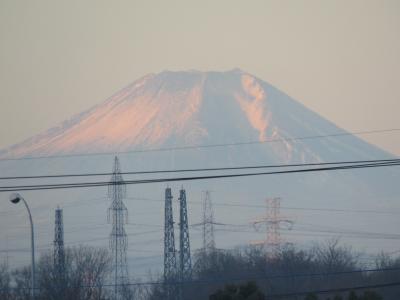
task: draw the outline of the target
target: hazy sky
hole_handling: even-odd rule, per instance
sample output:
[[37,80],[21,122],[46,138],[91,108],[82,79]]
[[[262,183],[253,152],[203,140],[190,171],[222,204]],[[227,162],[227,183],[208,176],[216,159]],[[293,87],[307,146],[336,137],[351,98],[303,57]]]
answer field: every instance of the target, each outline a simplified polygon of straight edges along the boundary
[[[352,131],[400,128],[399,114],[400,102],[400,1],[353,1],[349,0],[337,1],[282,1],[237,1],[233,0],[193,1],[110,1],[0,0],[0,138],[0,148],[13,144],[52,126],[67,118],[100,102],[127,84],[148,73],[166,70],[226,70],[238,67],[267,81],[343,128]],[[364,136],[370,141],[400,156],[400,133]]]

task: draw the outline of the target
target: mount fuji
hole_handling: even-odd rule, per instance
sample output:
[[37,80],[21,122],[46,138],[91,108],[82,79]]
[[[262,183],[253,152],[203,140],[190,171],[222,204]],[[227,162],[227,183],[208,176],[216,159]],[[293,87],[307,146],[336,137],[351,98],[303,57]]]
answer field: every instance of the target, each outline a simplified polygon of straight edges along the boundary
[[[190,146],[239,142],[278,140],[280,141],[263,148],[257,159],[265,161],[290,162],[333,161],[339,159],[364,159],[389,156],[388,154],[354,137],[350,139],[321,139],[311,143],[293,138],[346,133],[345,131],[319,116],[267,83],[243,71],[237,69],[227,72],[200,72],[196,71],[178,72],[165,72],[147,75],[124,88],[102,103],[39,135],[0,151],[0,158],[11,158],[99,152],[125,152],[131,150]],[[254,157],[253,153],[248,158]]]
[[[236,69],[227,72],[169,71],[147,75],[122,89],[103,102],[40,134],[0,151],[0,168],[2,176],[110,172],[115,153],[120,157],[123,171],[143,171],[169,169],[242,166],[268,164],[327,162],[394,158],[390,154],[348,133],[304,106],[268,83],[242,70]],[[381,232],[390,233],[399,227],[400,205],[398,199],[400,188],[397,182],[400,174],[398,168],[383,168],[230,179],[212,180],[185,183],[188,197],[191,224],[201,221],[201,191],[211,189],[215,206],[215,216],[218,222],[247,224],[265,211],[259,208],[267,197],[282,196],[282,211],[295,221],[294,231],[288,233],[287,240],[302,242],[316,240],[315,236],[300,235],[303,228],[324,229],[321,239],[333,236],[326,230],[349,233],[343,229],[352,228],[353,232]],[[104,223],[108,204],[106,188],[62,190],[24,192],[25,199],[37,199],[31,202],[33,213],[42,230],[38,237],[43,249],[49,248],[52,240],[53,209],[58,205],[64,208],[67,244],[88,241],[88,229],[94,238],[93,243],[106,246],[110,226]],[[147,252],[161,253],[164,184],[128,186],[128,197],[125,201],[131,215],[127,235],[143,232],[145,225],[160,226],[157,242],[150,242],[140,235],[130,240],[129,249]],[[15,215],[6,213],[0,220],[0,239],[4,240],[6,234],[19,237],[10,247],[21,247],[26,228],[15,226]],[[375,250],[399,248],[399,239],[385,239],[378,245],[373,240],[355,235],[351,241],[361,248]],[[253,240],[253,235],[237,233],[233,240],[229,233],[217,234],[217,246],[227,248]],[[15,210],[6,200],[4,193],[0,202],[0,213]],[[194,230],[191,236],[194,249],[200,246],[200,238]],[[131,175],[128,179],[151,178],[155,175]],[[18,184],[38,184],[34,179],[25,179]],[[52,179],[51,182],[73,182],[78,179]],[[182,183],[171,183],[175,196]],[[15,180],[2,181],[4,186],[17,184]],[[386,213],[378,214],[372,213],[382,210]],[[234,207],[238,202],[244,207]],[[25,214],[21,208],[17,214]]]

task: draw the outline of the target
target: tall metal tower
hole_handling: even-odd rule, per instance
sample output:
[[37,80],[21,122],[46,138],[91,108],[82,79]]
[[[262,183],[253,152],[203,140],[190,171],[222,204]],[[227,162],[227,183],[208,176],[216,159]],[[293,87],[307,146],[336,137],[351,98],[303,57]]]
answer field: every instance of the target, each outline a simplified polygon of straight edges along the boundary
[[118,157],[115,156],[112,176],[108,186],[108,195],[112,202],[108,210],[108,222],[112,224],[112,231],[111,231],[109,244],[112,252],[114,277],[114,299],[122,299],[124,292],[124,285],[128,283],[128,271],[126,254],[127,246],[127,236],[124,228],[124,224],[127,223],[128,213],[127,209],[122,200],[126,195],[126,186],[122,178],[120,165]]
[[266,237],[264,241],[262,241],[266,252],[267,257],[274,257],[277,253],[283,242],[283,241],[280,235],[280,230],[282,227],[282,225],[286,225],[289,230],[293,227],[293,221],[290,220],[284,217],[280,214],[280,206],[281,198],[267,198],[266,201],[266,215],[261,218],[253,223],[255,225],[261,224],[265,224],[266,228]]
[[63,210],[58,207],[55,211],[55,227],[54,250],[54,266],[56,274],[57,280],[62,281],[64,277],[65,271],[65,261],[64,240],[63,217]]
[[183,187],[180,191],[179,204],[180,202],[180,221],[179,225],[180,229],[180,252],[179,258],[180,266],[179,264],[180,270],[180,279],[183,281],[190,280],[192,276],[192,269],[190,249],[190,244],[188,222],[187,206],[186,197],[186,193]]
[[165,288],[166,296],[168,300],[174,300],[177,293],[177,290],[173,283],[177,278],[176,250],[175,247],[174,226],[173,215],[172,198],[171,188],[166,188],[165,193],[165,200],[164,239],[164,281],[166,284]]
[[279,248],[282,241],[280,234],[280,224],[283,220],[280,217],[280,198],[273,198],[271,199],[266,199],[266,204],[267,208],[266,217],[267,225],[265,245],[266,245],[266,249],[270,249],[272,253],[276,253]]
[[201,223],[202,227],[203,243],[203,251],[206,253],[210,253],[214,251],[215,250],[214,227],[214,216],[213,212],[212,203],[209,191],[205,191],[203,201],[203,222]]

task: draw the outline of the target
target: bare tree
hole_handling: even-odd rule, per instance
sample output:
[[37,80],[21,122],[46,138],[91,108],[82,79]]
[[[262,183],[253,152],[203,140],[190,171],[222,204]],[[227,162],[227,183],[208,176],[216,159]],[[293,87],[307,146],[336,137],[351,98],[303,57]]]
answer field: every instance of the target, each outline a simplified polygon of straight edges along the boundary
[[76,294],[77,298],[84,300],[102,299],[104,292],[104,282],[110,270],[110,265],[111,259],[107,250],[90,247],[82,247],[73,249],[71,269],[68,275],[72,280],[69,281],[72,283],[78,283],[78,284],[70,287],[78,286],[79,287]]
[[[65,270],[61,277],[56,271],[53,258],[51,253],[43,254],[39,261],[37,269],[37,284],[38,289],[36,293],[38,299],[49,300],[97,300],[106,299],[107,290],[103,287],[110,270],[110,256],[107,250],[93,247],[81,246],[74,248],[66,249],[65,254]],[[30,276],[30,272],[28,268],[23,268],[13,272],[13,279],[16,285],[13,299],[20,300],[29,299]]]
[[331,272],[344,271],[351,270],[357,268],[357,262],[358,256],[354,253],[350,247],[343,246],[339,244],[339,239],[330,239],[326,243],[315,248],[316,258],[317,263],[320,265],[325,272]]
[[30,299],[31,279],[31,271],[30,267],[23,267],[12,272],[12,278],[15,284],[12,295],[12,299],[19,300],[25,300]]
[[7,264],[3,263],[4,264],[0,264],[0,299],[4,299],[5,300],[11,299],[10,296],[10,288],[11,278]]

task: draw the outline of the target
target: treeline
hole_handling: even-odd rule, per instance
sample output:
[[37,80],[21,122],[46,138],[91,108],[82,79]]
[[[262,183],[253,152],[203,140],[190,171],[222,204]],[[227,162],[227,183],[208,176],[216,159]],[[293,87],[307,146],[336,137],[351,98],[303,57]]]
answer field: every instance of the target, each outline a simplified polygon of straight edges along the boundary
[[[387,269],[379,272],[359,272],[363,267],[359,254],[335,241],[331,241],[307,250],[299,249],[294,246],[288,246],[277,251],[273,256],[267,257],[262,249],[255,247],[245,247],[230,251],[198,251],[193,257],[193,269],[192,280],[181,282],[177,279],[169,285],[158,284],[163,280],[162,274],[152,279],[150,284],[131,281],[132,285],[127,285],[122,288],[123,299],[164,300],[176,300],[181,293],[184,300],[240,300],[251,299],[255,300],[274,299],[281,294],[290,295],[282,299],[297,300],[396,300],[400,299],[400,286],[355,290],[350,288],[383,284],[400,280],[400,257],[394,258],[381,254],[376,258],[374,269]],[[42,256],[37,263],[37,278],[35,295],[37,300],[70,300],[107,300],[113,298],[114,287],[110,283],[112,271],[112,262],[108,250],[82,246],[65,250],[65,270],[60,274],[55,267],[51,253]],[[0,269],[0,299],[9,300],[24,300],[30,298],[30,268],[26,267],[11,271],[5,264]],[[318,293],[331,290],[331,293]],[[166,296],[169,291],[170,297]]]
[[[49,253],[41,256],[36,267],[36,280],[35,299],[52,300],[58,299],[62,300],[73,299],[83,300],[100,299],[105,299],[107,293],[104,287],[110,271],[111,262],[108,250],[91,247],[80,246],[66,249],[65,254],[65,267],[62,273],[58,272],[57,268],[54,267],[54,261],[53,256]],[[31,270],[29,266],[14,270],[9,270],[8,266],[4,264],[0,268],[0,299],[9,300],[21,300],[30,299],[31,287]]]
[[[349,247],[342,245],[335,239],[307,250],[299,249],[294,246],[288,246],[278,250],[274,256],[266,257],[264,252],[261,248],[253,247],[246,247],[230,251],[223,251],[199,252],[194,256],[193,283],[184,283],[183,288],[184,299],[197,300],[213,299],[234,300],[240,300],[245,298],[224,296],[223,290],[230,287],[234,290],[250,281],[257,286],[256,294],[247,299],[258,300],[261,294],[267,299],[276,299],[301,300],[305,299],[336,300],[347,300],[350,294],[350,300],[363,300],[364,292],[369,297],[382,297],[376,299],[395,300],[400,299],[400,286],[389,287],[371,290],[367,289],[355,291],[350,290],[321,294],[317,291],[336,290],[347,288],[384,284],[389,282],[400,281],[400,257],[394,258],[384,254],[379,255],[375,258],[373,269],[387,269],[386,271],[376,272],[358,272],[365,268],[359,253],[355,252]],[[153,287],[152,300],[166,299],[165,290],[163,294],[163,287]],[[221,298],[216,298],[216,291],[220,291]],[[293,296],[278,297],[278,296],[292,294]],[[365,298],[369,300],[375,300],[375,298]],[[210,298],[212,294],[214,298]]]

